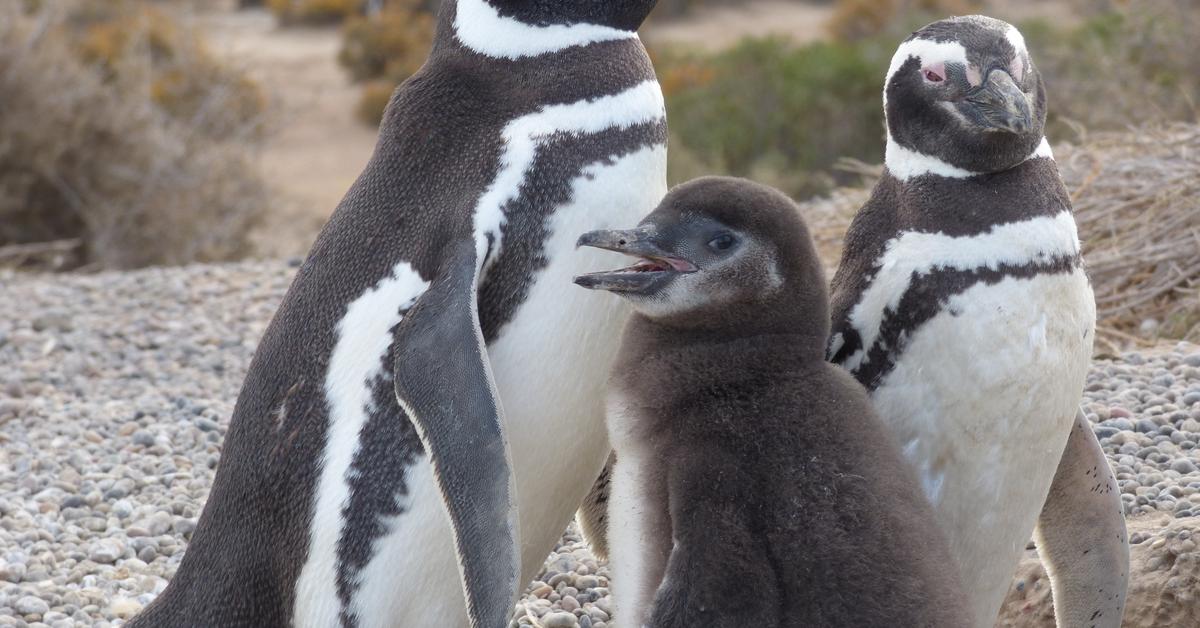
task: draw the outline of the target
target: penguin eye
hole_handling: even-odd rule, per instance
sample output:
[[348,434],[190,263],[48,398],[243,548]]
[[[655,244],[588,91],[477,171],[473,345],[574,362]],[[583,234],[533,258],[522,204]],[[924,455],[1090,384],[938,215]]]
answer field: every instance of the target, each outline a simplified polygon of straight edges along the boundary
[[737,240],[732,234],[726,233],[722,233],[712,238],[708,243],[708,247],[715,251],[726,251],[730,249],[736,244]]
[[922,70],[925,80],[932,83],[939,83],[944,81],[946,77],[945,66],[944,64],[938,64],[925,68]]

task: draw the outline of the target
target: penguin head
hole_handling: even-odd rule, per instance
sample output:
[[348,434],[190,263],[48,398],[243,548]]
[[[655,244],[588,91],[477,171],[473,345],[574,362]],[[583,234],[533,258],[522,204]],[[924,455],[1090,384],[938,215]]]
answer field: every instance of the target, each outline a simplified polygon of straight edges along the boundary
[[606,26],[627,31],[636,31],[654,7],[658,0],[487,0],[502,16],[514,18],[521,22],[536,26],[567,25],[584,23]]
[[[796,204],[772,188],[742,179],[723,177],[705,177],[677,186],[635,229],[593,231],[581,236],[577,245],[616,251],[638,258],[634,265],[617,270],[580,275],[574,281],[585,288],[611,291],[629,300],[640,314],[673,327],[722,328],[733,326],[751,333],[777,331],[796,334],[803,325],[814,326],[813,334],[824,339],[829,325],[826,284],[823,269]],[[797,317],[808,319],[809,323],[796,322]]]
[[890,143],[970,172],[996,172],[1013,167],[1033,154],[1043,138],[1046,107],[1044,84],[1026,48],[1022,34],[1011,24],[982,15],[943,19],[919,29],[900,45],[889,66],[883,97]]

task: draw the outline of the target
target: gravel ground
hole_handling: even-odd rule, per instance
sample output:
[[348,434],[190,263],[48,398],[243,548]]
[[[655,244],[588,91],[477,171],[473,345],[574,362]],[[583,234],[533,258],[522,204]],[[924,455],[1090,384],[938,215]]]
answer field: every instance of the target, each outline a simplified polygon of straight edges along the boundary
[[[25,276],[0,273],[0,626],[116,626],[160,593],[178,565],[210,485],[228,418],[254,347],[295,270],[282,263],[251,263],[79,276]],[[1200,346],[1181,345],[1096,361],[1085,391],[1085,406],[1117,470],[1127,514],[1160,523],[1131,530],[1135,545],[1200,512]],[[607,566],[595,560],[571,528],[517,609],[513,624],[558,628],[610,628]]]

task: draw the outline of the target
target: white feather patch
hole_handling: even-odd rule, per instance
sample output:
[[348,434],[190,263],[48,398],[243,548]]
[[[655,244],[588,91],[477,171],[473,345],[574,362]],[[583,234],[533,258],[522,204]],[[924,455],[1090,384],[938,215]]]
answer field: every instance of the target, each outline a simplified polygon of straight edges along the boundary
[[494,241],[493,259],[502,246],[501,227],[504,222],[503,208],[519,194],[520,187],[535,159],[538,147],[545,140],[558,133],[581,134],[593,134],[612,128],[625,128],[665,119],[665,106],[661,89],[656,81],[650,80],[614,95],[567,104],[546,106],[536,112],[516,119],[507,124],[503,132],[505,147],[500,170],[496,178],[480,198],[474,213],[474,222],[478,259],[485,259],[488,233]]
[[[885,165],[890,175],[903,182],[919,176],[931,174],[948,178],[962,179],[984,174],[963,169],[931,156],[903,146],[894,140],[889,133],[887,139],[885,154]],[[1043,137],[1036,149],[1024,161],[1041,158],[1054,160],[1053,151],[1047,139]]]
[[1018,57],[1020,57],[1027,54],[1026,42],[1023,36],[1015,26],[1009,25],[1008,26],[1005,32],[1006,38],[1014,48]]
[[457,37],[464,46],[478,53],[493,57],[514,59],[551,53],[568,48],[607,41],[638,38],[637,33],[601,25],[584,23],[567,25],[559,24],[544,26],[530,25],[515,19],[501,16],[497,9],[484,0],[458,0],[456,17],[454,25]]
[[935,157],[921,153],[901,145],[893,139],[889,132],[887,140],[885,154],[885,164],[888,172],[901,181],[906,181],[915,177],[930,174],[956,179],[967,178],[981,174],[954,166]]
[[1053,217],[1039,217],[1024,221],[996,226],[986,233],[972,236],[956,237],[939,233],[903,232],[886,244],[876,276],[850,313],[850,322],[862,337],[862,347],[843,364],[849,371],[858,368],[867,358],[867,352],[878,337],[886,312],[895,310],[915,276],[922,276],[939,269],[966,270],[985,268],[994,270],[1003,265],[1018,265],[1049,260],[1056,257],[1076,255],[1080,248],[1077,230],[1072,214],[1066,210]]
[[968,65],[966,50],[959,42],[941,42],[923,39],[912,39],[901,44],[892,58],[885,78],[884,89],[884,103],[886,109],[887,99],[886,88],[897,71],[912,57],[917,58],[923,67],[939,63]]
[[310,534],[308,556],[296,585],[295,622],[297,626],[323,627],[337,625],[341,604],[336,588],[337,560],[337,544],[345,522],[342,512],[350,493],[347,478],[353,460],[360,446],[359,435],[368,418],[374,381],[383,373],[383,359],[393,339],[391,329],[402,320],[401,310],[410,306],[430,286],[408,262],[401,262],[385,277],[350,304],[337,326],[337,341],[331,356],[324,385],[329,415],[325,448],[321,460]]

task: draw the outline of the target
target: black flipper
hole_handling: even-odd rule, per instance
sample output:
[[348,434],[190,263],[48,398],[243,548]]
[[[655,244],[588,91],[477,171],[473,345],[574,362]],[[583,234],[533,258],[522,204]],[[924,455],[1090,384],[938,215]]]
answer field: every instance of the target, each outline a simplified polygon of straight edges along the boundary
[[452,526],[469,616],[472,628],[502,628],[507,626],[519,586],[520,567],[517,508],[510,456],[502,424],[502,414],[478,318],[476,280],[479,267],[473,242],[464,242],[445,263],[427,291],[414,304],[396,330],[394,375],[397,398],[416,428],[430,459]]

